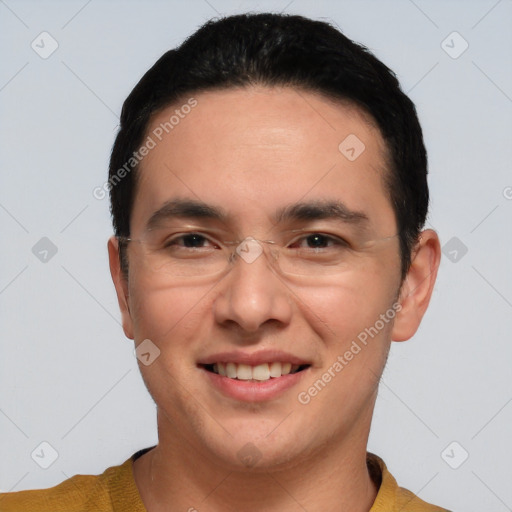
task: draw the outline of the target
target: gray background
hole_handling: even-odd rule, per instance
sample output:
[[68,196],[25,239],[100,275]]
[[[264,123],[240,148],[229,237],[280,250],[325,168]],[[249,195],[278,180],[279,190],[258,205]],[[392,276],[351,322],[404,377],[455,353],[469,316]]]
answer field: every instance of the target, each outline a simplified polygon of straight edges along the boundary
[[[60,2],[0,0],[1,68],[0,72],[1,154],[0,223],[2,238],[0,281],[1,356],[0,361],[0,488],[5,491],[52,486],[77,473],[98,473],[125,460],[133,451],[156,443],[155,408],[140,378],[131,342],[124,338],[107,264],[106,241],[111,232],[107,199],[97,200],[92,191],[105,182],[110,149],[116,132],[122,102],[140,77],[158,57],[214,15],[249,11],[280,10],[333,21],[350,37],[366,45],[396,72],[418,108],[429,150],[432,205],[428,223],[439,232],[445,251],[431,305],[417,336],[407,343],[394,344],[381,387],[368,449],[382,456],[399,482],[425,499],[459,511],[512,511],[511,431],[512,413],[511,343],[512,311],[512,172],[512,115],[512,4],[511,0],[451,1],[233,1],[225,0],[101,2],[97,0]],[[46,31],[59,43],[56,51],[45,60],[31,47],[32,40],[47,52],[53,43],[40,32]],[[39,466],[53,462],[53,451],[42,441],[48,442],[59,455],[47,470]]]

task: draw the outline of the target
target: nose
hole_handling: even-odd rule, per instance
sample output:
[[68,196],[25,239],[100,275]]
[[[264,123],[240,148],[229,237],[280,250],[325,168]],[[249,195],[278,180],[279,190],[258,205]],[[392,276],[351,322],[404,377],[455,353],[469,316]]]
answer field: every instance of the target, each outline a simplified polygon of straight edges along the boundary
[[235,261],[230,271],[223,279],[214,303],[214,315],[217,323],[224,326],[238,326],[243,332],[253,334],[270,324],[282,327],[290,323],[293,309],[290,290],[279,275],[275,271],[270,262],[271,255],[267,255],[262,244],[253,239],[247,239],[237,247]]

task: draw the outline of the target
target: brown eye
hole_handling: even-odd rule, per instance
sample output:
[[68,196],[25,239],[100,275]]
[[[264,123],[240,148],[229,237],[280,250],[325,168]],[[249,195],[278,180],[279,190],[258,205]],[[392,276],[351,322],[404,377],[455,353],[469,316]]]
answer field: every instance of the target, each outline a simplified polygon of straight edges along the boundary
[[181,237],[182,241],[182,245],[188,248],[193,248],[202,247],[203,245],[207,240],[204,236],[197,234],[193,233],[191,234],[185,235]]
[[209,248],[212,244],[208,238],[201,234],[197,233],[187,233],[168,237],[164,245],[166,249],[167,248],[175,248],[198,249]]
[[291,244],[289,248],[296,248],[306,250],[310,249],[317,250],[331,248],[343,248],[349,245],[343,240],[339,238],[321,233],[312,233],[297,239]]
[[308,247],[317,249],[318,248],[326,248],[331,240],[330,238],[324,235],[320,234],[312,234],[305,238]]

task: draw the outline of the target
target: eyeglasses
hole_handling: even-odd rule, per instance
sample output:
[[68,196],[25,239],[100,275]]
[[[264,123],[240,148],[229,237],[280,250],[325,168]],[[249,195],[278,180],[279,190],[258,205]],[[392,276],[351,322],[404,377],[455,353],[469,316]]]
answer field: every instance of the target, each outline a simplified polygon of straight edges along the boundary
[[144,262],[151,271],[181,278],[205,277],[219,275],[227,271],[239,260],[246,264],[254,264],[264,253],[270,265],[284,275],[299,276],[330,276],[339,274],[357,265],[361,265],[365,258],[374,253],[383,242],[395,239],[396,235],[356,243],[348,241],[340,236],[320,232],[300,230],[290,230],[280,236],[282,243],[272,240],[259,240],[249,236],[242,241],[224,240],[221,233],[214,230],[187,226],[170,226],[147,231],[142,238],[117,237],[120,242],[137,244],[141,251]]

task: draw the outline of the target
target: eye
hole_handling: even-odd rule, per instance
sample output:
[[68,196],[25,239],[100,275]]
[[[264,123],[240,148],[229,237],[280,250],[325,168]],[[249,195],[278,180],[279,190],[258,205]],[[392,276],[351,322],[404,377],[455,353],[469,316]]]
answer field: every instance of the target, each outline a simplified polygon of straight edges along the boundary
[[167,238],[164,244],[164,248],[174,249],[178,248],[193,249],[209,249],[215,246],[206,236],[199,233],[188,233],[184,234],[174,235]]
[[339,248],[348,247],[347,242],[337,237],[335,237],[321,233],[313,233],[306,236],[301,237],[290,244],[289,248],[310,249],[314,249]]

